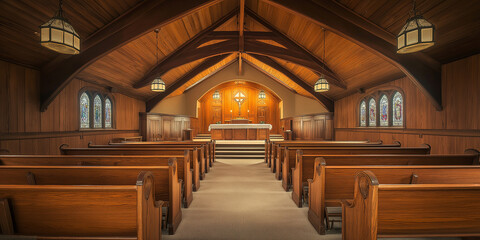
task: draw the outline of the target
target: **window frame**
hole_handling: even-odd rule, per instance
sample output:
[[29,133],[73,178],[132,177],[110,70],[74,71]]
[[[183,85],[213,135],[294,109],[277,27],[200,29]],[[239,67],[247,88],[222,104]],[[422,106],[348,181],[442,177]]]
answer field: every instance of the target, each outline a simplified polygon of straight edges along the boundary
[[[109,93],[107,93],[98,89],[89,87],[85,87],[80,90],[77,99],[77,114],[78,130],[81,131],[93,131],[112,130],[116,130],[116,115],[115,106],[116,106],[114,97]],[[81,128],[81,123],[80,112],[81,108],[80,103],[80,98],[85,92],[89,99],[89,128]],[[101,109],[102,113],[101,120],[101,127],[95,128],[94,109],[95,111],[94,101],[96,96],[99,96],[101,103]],[[105,127],[105,117],[106,99],[110,99],[111,109],[111,127]]]
[[[388,129],[397,128],[397,129],[406,127],[406,116],[407,102],[403,90],[399,88],[395,87],[391,87],[387,88],[377,88],[373,89],[366,93],[362,94],[357,103],[357,115],[356,113],[357,121],[357,128],[383,128]],[[401,95],[403,101],[402,104],[402,115],[403,121],[401,126],[393,126],[393,98],[397,92]],[[387,97],[388,107],[387,106],[388,122],[388,126],[380,126],[380,101],[384,95]],[[375,126],[370,126],[370,101],[372,98],[375,102],[376,110],[375,115],[376,117]],[[366,126],[361,126],[361,106],[362,102],[366,102]]]

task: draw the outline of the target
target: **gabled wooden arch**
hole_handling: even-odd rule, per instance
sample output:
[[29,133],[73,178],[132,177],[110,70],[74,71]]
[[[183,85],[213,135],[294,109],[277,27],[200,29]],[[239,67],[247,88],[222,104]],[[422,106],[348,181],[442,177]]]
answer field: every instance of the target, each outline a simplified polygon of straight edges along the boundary
[[395,38],[384,30],[347,9],[339,4],[331,0],[298,0],[294,1],[286,0],[260,0],[272,5],[286,10],[296,15],[302,16],[310,20],[351,41],[383,58],[397,67],[412,80],[423,93],[430,99],[438,111],[442,110],[441,71],[441,65],[435,60],[422,53],[408,54],[403,55],[396,53]]
[[197,11],[202,8],[216,4],[224,0],[184,0],[180,1],[172,0],[163,1],[153,0],[146,0],[99,31],[94,35],[86,40],[82,45],[82,53],[68,58],[61,57],[46,66],[41,73],[42,77],[41,96],[41,111],[45,111],[48,106],[66,85],[81,71],[96,60],[143,35],[157,27],[162,26]]

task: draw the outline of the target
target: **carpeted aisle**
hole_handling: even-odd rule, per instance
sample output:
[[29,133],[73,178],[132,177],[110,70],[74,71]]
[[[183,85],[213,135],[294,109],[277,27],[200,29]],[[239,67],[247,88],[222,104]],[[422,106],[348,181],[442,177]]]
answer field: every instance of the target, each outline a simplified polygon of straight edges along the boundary
[[291,199],[291,192],[285,192],[281,186],[281,182],[275,180],[273,175],[262,160],[217,160],[210,173],[206,174],[206,179],[202,181],[200,190],[194,194],[194,200],[189,209],[183,209],[183,220],[174,236],[164,235],[162,239],[203,239],[208,240],[221,239],[341,239],[341,235],[337,234],[324,236],[318,235],[307,219],[307,208],[297,208]]

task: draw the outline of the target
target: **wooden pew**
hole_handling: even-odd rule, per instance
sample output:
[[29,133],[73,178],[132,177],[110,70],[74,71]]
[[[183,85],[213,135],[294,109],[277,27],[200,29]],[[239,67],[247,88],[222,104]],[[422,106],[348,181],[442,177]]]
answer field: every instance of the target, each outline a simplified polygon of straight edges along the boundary
[[295,166],[296,156],[296,150],[302,150],[304,155],[314,155],[318,156],[329,155],[348,155],[371,154],[423,154],[421,155],[429,154],[431,147],[425,143],[423,147],[406,147],[402,148],[398,147],[390,147],[389,145],[377,146],[373,147],[367,146],[343,147],[285,147],[285,151],[284,158],[282,164],[282,185],[287,192],[291,184],[291,167]]
[[[468,177],[473,173],[480,174],[480,165],[469,165],[465,155],[458,155],[458,159],[453,155],[421,158],[414,155],[411,162],[407,162],[405,158],[399,157],[397,164],[392,155],[385,155],[386,161],[379,163],[384,165],[375,164],[365,156],[358,155],[359,159],[355,160],[357,164],[366,164],[364,165],[354,165],[350,164],[342,165],[335,165],[337,161],[341,163],[344,159],[340,155],[338,160],[334,158],[337,156],[328,156],[316,158],[313,179],[308,179],[309,191],[309,207],[308,216],[309,220],[317,231],[321,234],[325,234],[325,207],[329,207],[340,206],[341,199],[353,199],[353,183],[355,174],[364,170],[369,170],[375,172],[381,179],[387,183],[396,183],[400,184],[417,183],[424,183],[436,178],[439,174],[451,171],[456,171]],[[441,165],[446,162],[463,164],[467,165]],[[404,162],[411,165],[401,166]]]
[[198,157],[199,165],[201,173],[200,178],[204,180],[205,173],[209,171],[209,165],[208,146],[205,144],[197,144],[199,143],[191,144],[179,144],[179,142],[169,142],[165,144],[157,144],[157,142],[135,142],[133,143],[122,143],[118,144],[116,143],[112,143],[108,145],[94,145],[89,142],[88,148],[99,148],[103,149],[108,148],[134,148],[138,149],[145,148],[149,148],[160,149],[158,148],[167,149],[173,148],[177,149],[180,148],[191,149],[197,148]]
[[0,185],[0,212],[4,213],[0,219],[0,226],[4,227],[0,233],[6,238],[8,234],[13,237],[22,236],[31,236],[40,239],[65,239],[69,240],[90,239],[148,239],[157,240],[161,239],[161,231],[160,227],[163,201],[155,201],[154,194],[156,188],[153,174],[146,172],[142,172],[128,185],[81,186],[73,185]]
[[109,143],[109,145],[95,145],[89,144],[89,147],[97,147],[104,148],[109,146],[124,147],[140,147],[138,148],[145,147],[153,147],[153,148],[165,146],[173,147],[192,146],[200,148],[204,148],[205,170],[207,173],[212,165],[214,157],[214,140],[209,141],[172,141],[150,142],[139,142],[117,143]]
[[[368,165],[479,165],[479,152],[475,150],[467,150],[465,154],[451,155],[404,155],[406,154],[396,155],[389,154],[383,155],[326,155],[321,157],[323,158],[329,166],[345,166]],[[312,179],[314,175],[315,162],[319,155],[304,155],[302,150],[297,150],[297,154],[295,164],[295,168],[292,169],[292,198],[298,207],[302,206],[303,187],[307,182],[308,179]]]
[[183,197],[184,207],[188,208],[193,200],[193,191],[195,187],[192,183],[193,179],[190,167],[190,158],[187,150],[185,150],[184,155],[152,156],[103,156],[57,155],[14,155],[0,156],[0,166],[4,165],[9,166],[169,166],[169,158],[177,158],[179,178],[183,180]]
[[285,148],[308,147],[328,147],[332,148],[343,147],[401,147],[400,141],[393,144],[382,144],[382,141],[374,142],[358,142],[336,141],[327,141],[325,142],[321,142],[299,143],[291,143],[281,144],[277,145],[277,149],[274,163],[275,173],[275,178],[281,181],[283,168],[282,164],[285,157]]
[[65,144],[60,146],[60,152],[64,155],[113,155],[126,156],[130,155],[137,156],[159,156],[182,155],[187,150],[189,154],[189,158],[191,159],[191,164],[193,171],[193,179],[194,189],[197,190],[200,188],[200,179],[202,179],[198,157],[199,156],[197,148],[188,148],[190,147],[182,148],[70,148]]
[[359,239],[364,240],[374,240],[378,237],[480,237],[480,184],[480,171],[477,170],[469,176],[465,176],[455,171],[432,175],[432,181],[413,184],[386,184],[371,171],[362,171],[355,176],[353,201],[342,201],[343,210],[342,237],[345,240]]
[[[382,141],[373,142],[367,141],[269,141],[269,146],[268,146],[270,154],[267,159],[268,167],[270,167],[272,172],[277,172],[277,164],[276,160],[277,156],[280,156],[279,160],[283,158],[283,148],[289,146],[287,147],[300,146],[342,146],[347,147],[345,146],[372,145],[381,145]],[[399,142],[396,142],[395,145],[400,144]]]
[[181,206],[181,180],[178,179],[178,167],[175,159],[170,159],[169,166],[69,166],[0,166],[0,184],[5,185],[24,185],[28,184],[35,185],[128,185],[133,183],[139,173],[143,171],[147,171],[153,174],[155,182],[155,200],[161,200],[168,203],[168,214],[169,232],[173,235],[182,219]]

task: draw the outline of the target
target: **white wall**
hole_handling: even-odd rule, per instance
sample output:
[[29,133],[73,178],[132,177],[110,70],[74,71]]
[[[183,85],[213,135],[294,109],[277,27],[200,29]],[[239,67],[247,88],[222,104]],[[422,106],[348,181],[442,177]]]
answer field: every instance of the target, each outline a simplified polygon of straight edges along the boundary
[[284,86],[248,64],[243,64],[245,73],[241,76],[238,75],[238,64],[231,64],[231,65],[211,76],[179,96],[171,97],[166,98],[154,107],[151,112],[156,113],[160,113],[180,115],[187,115],[192,117],[196,117],[197,102],[205,93],[216,86],[225,82],[238,80],[254,82],[269,88],[272,92],[276,93],[283,102],[283,118],[303,115],[308,114],[328,112],[319,102],[313,99],[294,93]]

